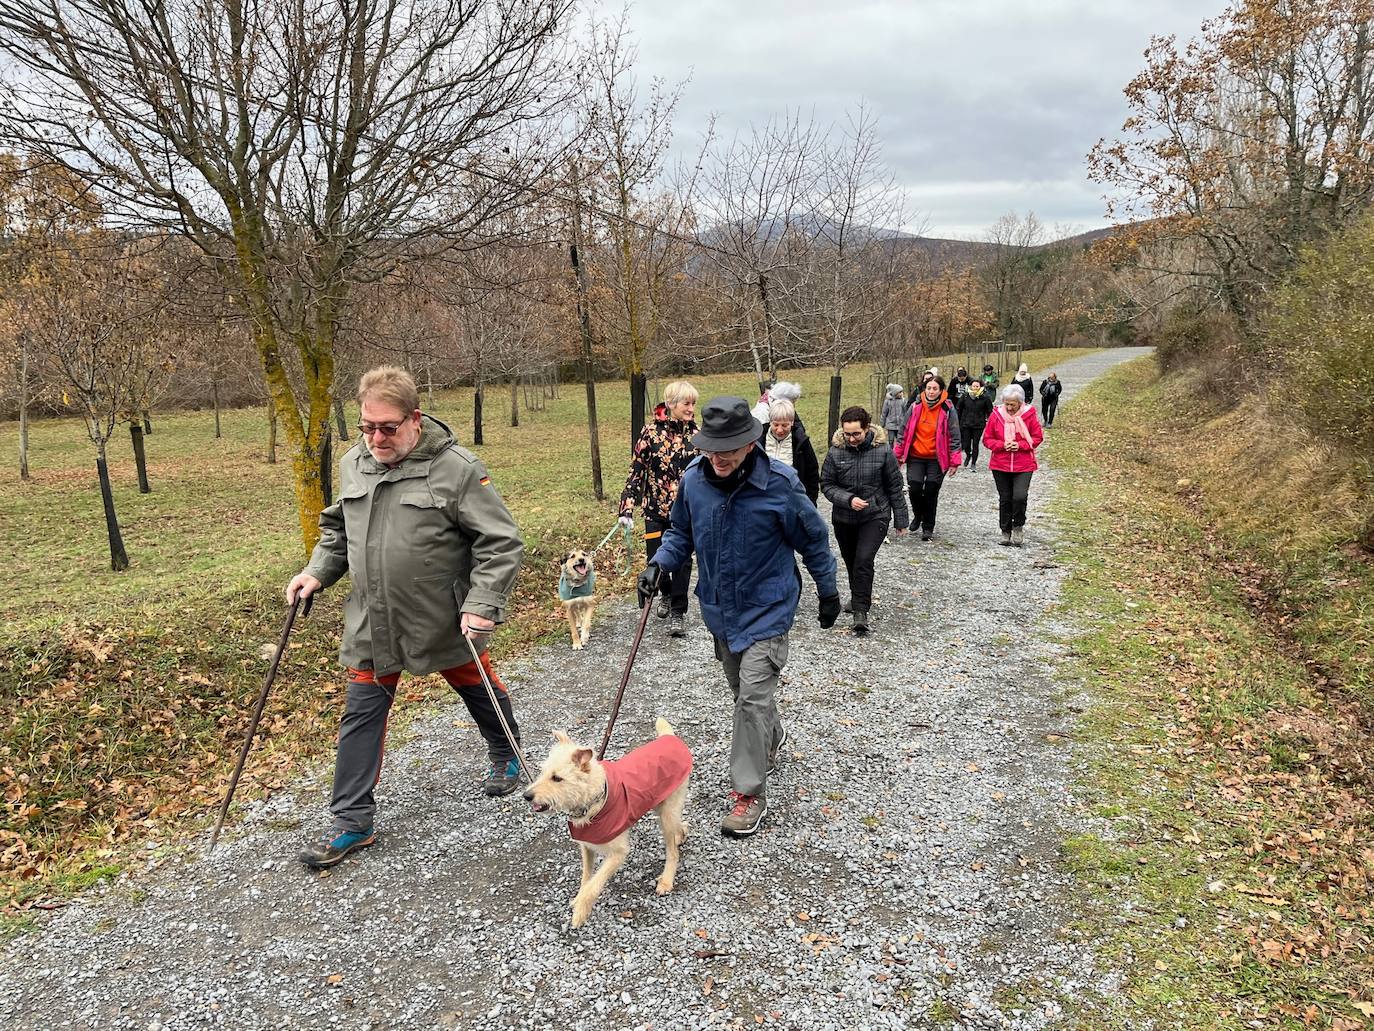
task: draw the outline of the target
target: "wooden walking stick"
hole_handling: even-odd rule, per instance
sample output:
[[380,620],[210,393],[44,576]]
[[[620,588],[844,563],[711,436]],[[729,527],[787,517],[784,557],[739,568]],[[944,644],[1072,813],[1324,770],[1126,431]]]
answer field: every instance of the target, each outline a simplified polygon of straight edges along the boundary
[[[286,650],[293,625],[298,613],[301,609],[302,599],[298,596],[288,611],[280,639],[255,705],[240,753],[217,818],[206,854],[213,852],[228,812],[271,688],[276,676],[280,662]],[[308,617],[314,598],[313,593],[304,599],[303,617]]]

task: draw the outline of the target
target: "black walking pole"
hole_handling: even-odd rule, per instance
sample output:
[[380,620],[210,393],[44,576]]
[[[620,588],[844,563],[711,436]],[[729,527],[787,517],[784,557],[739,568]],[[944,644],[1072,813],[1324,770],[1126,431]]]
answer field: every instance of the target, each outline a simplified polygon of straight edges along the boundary
[[[302,599],[298,596],[289,609],[278,645],[256,702],[238,760],[230,781],[213,830],[207,853],[213,852],[228,812],[271,688],[281,660],[288,644],[290,634],[298,612],[301,608]],[[303,616],[308,616],[313,600],[313,593],[305,598]]]

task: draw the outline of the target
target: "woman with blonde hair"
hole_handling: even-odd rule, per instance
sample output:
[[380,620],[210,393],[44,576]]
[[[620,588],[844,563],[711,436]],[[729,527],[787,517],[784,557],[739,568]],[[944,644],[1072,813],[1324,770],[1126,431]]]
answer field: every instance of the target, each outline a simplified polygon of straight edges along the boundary
[[[655,409],[653,422],[642,430],[634,448],[632,462],[620,503],[620,520],[623,525],[632,525],[634,505],[639,504],[643,509],[647,560],[652,560],[669,525],[670,514],[682,473],[698,453],[690,441],[697,430],[694,417],[699,394],[688,381],[673,381],[665,386],[662,401]],[[656,615],[660,618],[669,618],[668,631],[674,637],[684,636],[692,564],[690,556],[680,569],[662,577]]]

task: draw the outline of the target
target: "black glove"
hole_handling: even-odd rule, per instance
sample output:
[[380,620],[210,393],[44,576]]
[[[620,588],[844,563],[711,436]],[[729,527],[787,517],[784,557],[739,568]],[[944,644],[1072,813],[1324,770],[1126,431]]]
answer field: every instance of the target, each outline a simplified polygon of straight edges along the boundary
[[820,598],[819,607],[818,622],[822,629],[828,629],[834,626],[841,612],[841,603],[838,595]]
[[661,571],[657,565],[650,563],[639,576],[636,583],[636,589],[640,608],[644,607],[657,593]]

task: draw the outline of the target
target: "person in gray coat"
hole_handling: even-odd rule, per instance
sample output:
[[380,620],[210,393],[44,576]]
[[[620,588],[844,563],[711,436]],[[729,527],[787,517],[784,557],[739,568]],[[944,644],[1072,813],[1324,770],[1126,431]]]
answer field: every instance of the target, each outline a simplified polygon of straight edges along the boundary
[[897,383],[889,383],[886,387],[886,393],[881,415],[881,427],[889,440],[894,439],[900,434],[905,424],[907,406],[903,386]]
[[870,426],[869,412],[856,405],[844,411],[821,472],[821,488],[832,505],[833,529],[850,582],[853,633],[862,636],[868,632],[868,614],[871,607],[875,557],[886,537],[889,518],[894,521],[897,535],[906,535],[909,519],[901,470],[887,442],[883,428]]
[[[504,795],[518,787],[519,764],[501,726],[501,715],[519,740],[508,693],[490,665],[485,641],[503,619],[524,549],[517,526],[478,458],[457,445],[448,426],[420,412],[418,390],[408,371],[383,366],[366,373],[359,384],[360,441],[341,458],[339,499],[320,514],[321,536],[305,569],[287,585],[287,603],[312,596],[350,572],[353,586],[346,602],[340,659],[350,672],[347,696],[338,738],[329,830],[300,853],[301,862],[315,868],[329,867],[374,842],[374,790],[381,771],[387,718],[402,671],[418,675],[439,672],[463,699],[486,743],[490,759],[485,794]],[[482,665],[497,691],[500,717],[489,699],[464,635],[472,639]]]

